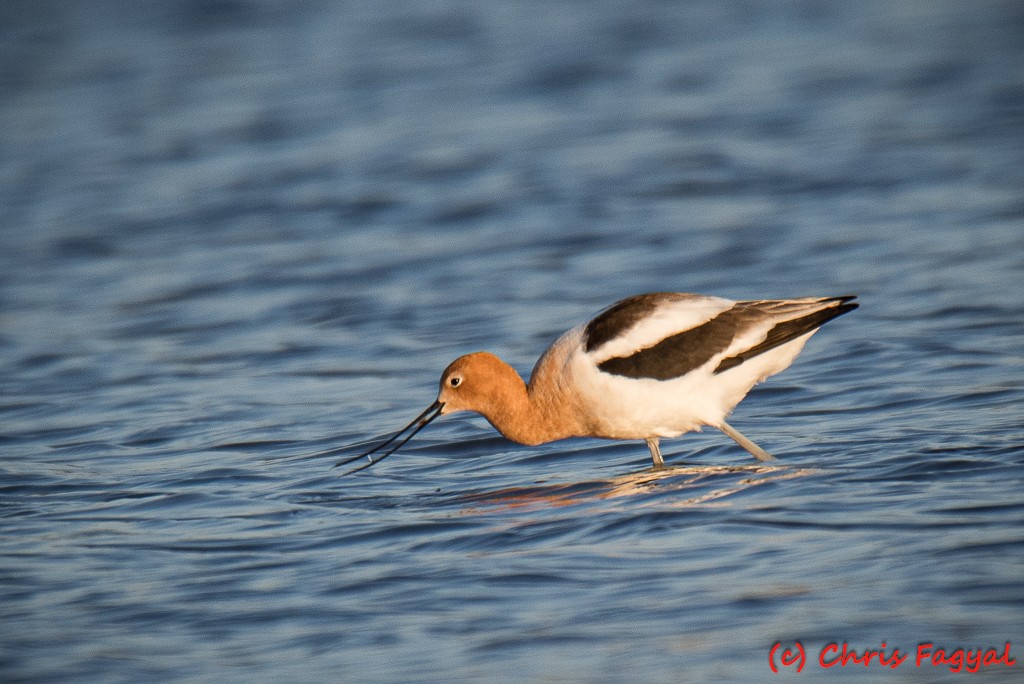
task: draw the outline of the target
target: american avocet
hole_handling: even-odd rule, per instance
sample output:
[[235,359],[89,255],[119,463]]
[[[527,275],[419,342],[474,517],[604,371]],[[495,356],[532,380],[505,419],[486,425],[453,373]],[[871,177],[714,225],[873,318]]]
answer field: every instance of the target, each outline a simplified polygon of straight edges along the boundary
[[[477,352],[459,357],[442,372],[438,399],[407,426],[366,453],[340,461],[337,466],[368,460],[345,474],[364,469],[392,454],[438,416],[467,410],[482,414],[502,435],[518,443],[534,445],[571,437],[646,440],[655,468],[664,466],[658,439],[678,436],[706,425],[718,428],[762,462],[774,458],[725,422],[725,418],[755,384],[787,368],[817,329],[828,321],[859,307],[852,296],[774,300],[738,301],[686,293],[650,293],[624,299],[603,310],[595,318],[564,333],[542,354],[526,384],[515,370],[491,352]],[[408,435],[377,458],[373,456],[409,431]]]

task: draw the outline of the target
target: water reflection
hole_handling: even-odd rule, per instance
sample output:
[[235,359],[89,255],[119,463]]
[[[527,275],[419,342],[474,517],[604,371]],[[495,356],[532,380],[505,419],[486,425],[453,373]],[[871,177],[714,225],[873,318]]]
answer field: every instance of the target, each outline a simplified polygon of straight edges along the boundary
[[[811,469],[761,464],[746,465],[668,465],[660,469],[652,469],[617,476],[610,479],[573,483],[538,484],[534,486],[507,488],[460,497],[460,501],[471,505],[468,511],[483,509],[538,509],[584,504],[627,497],[648,497],[654,499],[646,501],[629,500],[630,509],[654,505],[660,508],[683,508],[714,502],[718,505],[727,505],[722,499],[742,491],[771,482],[801,477],[819,472]],[[668,500],[667,494],[680,494],[683,498]]]

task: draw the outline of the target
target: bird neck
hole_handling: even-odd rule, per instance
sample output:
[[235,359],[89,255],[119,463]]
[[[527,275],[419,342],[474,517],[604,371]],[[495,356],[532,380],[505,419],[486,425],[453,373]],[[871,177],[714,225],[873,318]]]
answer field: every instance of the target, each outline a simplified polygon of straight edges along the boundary
[[553,396],[548,392],[536,390],[532,381],[529,388],[515,370],[508,366],[508,376],[498,386],[487,409],[481,412],[494,427],[505,437],[522,444],[535,445],[582,434],[577,417],[568,398]]

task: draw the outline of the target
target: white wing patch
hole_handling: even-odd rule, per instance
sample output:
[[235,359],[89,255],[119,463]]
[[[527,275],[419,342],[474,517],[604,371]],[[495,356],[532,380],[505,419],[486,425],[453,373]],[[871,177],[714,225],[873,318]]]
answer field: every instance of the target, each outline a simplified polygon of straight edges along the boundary
[[722,298],[697,295],[691,295],[685,298],[675,299],[668,298],[631,327],[587,354],[595,365],[616,357],[627,357],[640,350],[654,346],[666,338],[704,324],[732,307],[736,302]]

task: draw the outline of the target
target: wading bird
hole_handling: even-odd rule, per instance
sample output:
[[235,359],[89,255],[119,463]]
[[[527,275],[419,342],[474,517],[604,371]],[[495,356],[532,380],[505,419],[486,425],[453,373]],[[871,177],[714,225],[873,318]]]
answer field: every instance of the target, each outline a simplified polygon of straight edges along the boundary
[[437,400],[400,431],[367,452],[341,461],[336,466],[367,460],[344,474],[360,471],[392,454],[438,416],[467,410],[479,413],[507,439],[532,446],[573,436],[647,441],[655,469],[664,466],[658,441],[708,426],[718,428],[762,462],[774,458],[724,420],[755,384],[789,367],[806,342],[823,324],[858,307],[854,296],[742,301],[685,293],[653,293],[633,296],[609,306],[590,321],[567,331],[542,354],[526,383],[512,367],[490,352],[476,352],[459,357],[442,372]]

